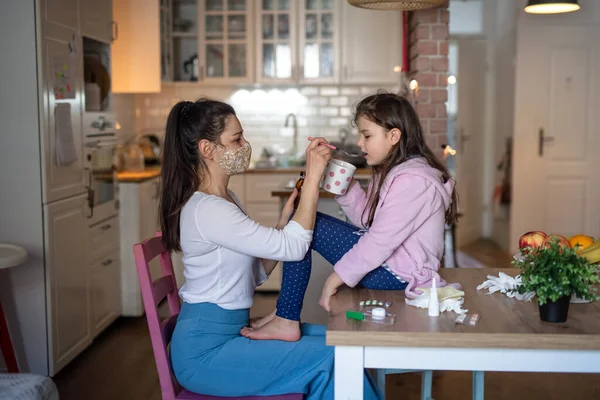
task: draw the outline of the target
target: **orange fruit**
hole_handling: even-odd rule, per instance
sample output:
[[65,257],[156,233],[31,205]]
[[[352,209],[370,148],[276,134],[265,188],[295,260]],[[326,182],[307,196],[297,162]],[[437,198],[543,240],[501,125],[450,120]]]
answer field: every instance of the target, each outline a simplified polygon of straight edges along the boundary
[[594,238],[591,237],[586,235],[580,234],[581,235],[576,235],[569,238],[569,242],[572,248],[575,248],[576,244],[580,246],[576,250],[580,251],[590,246],[594,243]]

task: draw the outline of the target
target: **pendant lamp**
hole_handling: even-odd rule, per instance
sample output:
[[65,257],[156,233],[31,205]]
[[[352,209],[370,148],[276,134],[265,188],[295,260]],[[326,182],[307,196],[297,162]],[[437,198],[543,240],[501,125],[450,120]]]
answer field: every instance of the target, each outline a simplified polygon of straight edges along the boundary
[[407,11],[412,11],[438,7],[442,6],[447,2],[444,0],[347,0],[349,4],[356,7],[370,9],[387,10],[391,9]]
[[553,14],[571,12],[576,11],[580,9],[580,7],[577,0],[529,0],[527,5],[524,10],[525,12],[535,14]]

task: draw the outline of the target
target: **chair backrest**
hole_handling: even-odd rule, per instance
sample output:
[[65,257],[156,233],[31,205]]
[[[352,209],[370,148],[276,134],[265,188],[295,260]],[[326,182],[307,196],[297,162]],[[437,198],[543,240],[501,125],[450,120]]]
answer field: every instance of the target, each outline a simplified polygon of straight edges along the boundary
[[[180,309],[180,303],[177,291],[177,286],[170,254],[163,245],[159,231],[155,236],[133,246],[134,256],[147,320],[161,388],[162,395],[164,400],[174,400],[181,387],[173,377],[168,356],[167,347],[170,342]],[[152,281],[149,264],[155,257],[160,257],[162,275],[156,280]],[[157,306],[167,297],[170,315],[161,322]]]

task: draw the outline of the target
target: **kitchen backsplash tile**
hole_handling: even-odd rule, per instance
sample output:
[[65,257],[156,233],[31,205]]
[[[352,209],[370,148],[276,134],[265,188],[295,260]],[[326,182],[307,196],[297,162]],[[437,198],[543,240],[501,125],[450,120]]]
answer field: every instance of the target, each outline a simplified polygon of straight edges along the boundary
[[[356,129],[350,125],[354,107],[358,101],[367,95],[375,93],[383,87],[379,86],[312,86],[277,88],[244,88],[191,86],[190,85],[164,85],[161,94],[134,94],[135,122],[135,130],[138,134],[149,133],[163,134],[167,116],[172,106],[182,100],[193,101],[200,97],[205,97],[225,101],[234,107],[245,131],[246,136],[253,146],[253,160],[259,159],[263,147],[275,151],[284,151],[291,148],[292,138],[283,134],[290,133],[283,130],[286,114],[293,113],[297,116],[298,132],[298,146],[301,150],[307,142],[308,136],[323,136],[330,140],[338,140],[339,130],[343,128],[348,129],[352,135],[356,135]],[[391,91],[398,91],[400,86],[382,88]],[[355,141],[357,137],[351,136],[348,140]]]

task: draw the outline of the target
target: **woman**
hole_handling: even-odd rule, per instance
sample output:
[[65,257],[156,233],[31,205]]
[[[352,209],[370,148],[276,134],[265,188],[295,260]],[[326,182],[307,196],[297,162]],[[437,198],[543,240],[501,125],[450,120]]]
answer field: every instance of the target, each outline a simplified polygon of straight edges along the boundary
[[[184,301],[171,342],[171,360],[174,373],[180,384],[191,392],[222,396],[272,395],[290,393],[305,393],[307,400],[333,399],[333,349],[325,345],[325,327],[305,324],[301,327],[303,336],[297,342],[273,341],[254,341],[241,335],[246,330],[255,287],[265,281],[279,260],[290,261],[301,260],[309,249],[316,213],[320,181],[331,153],[322,138],[312,141],[306,152],[306,176],[298,208],[289,224],[296,192],[289,198],[276,229],[265,227],[253,221],[246,215],[235,194],[227,189],[230,176],[244,172],[249,166],[251,149],[232,107],[225,103],[209,100],[200,100],[195,102],[180,102],[174,106],[168,117],[163,158],[160,215],[163,242],[169,251],[179,250],[183,252],[185,283],[179,293]],[[368,378],[365,393],[366,400],[380,398]]]

